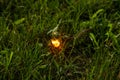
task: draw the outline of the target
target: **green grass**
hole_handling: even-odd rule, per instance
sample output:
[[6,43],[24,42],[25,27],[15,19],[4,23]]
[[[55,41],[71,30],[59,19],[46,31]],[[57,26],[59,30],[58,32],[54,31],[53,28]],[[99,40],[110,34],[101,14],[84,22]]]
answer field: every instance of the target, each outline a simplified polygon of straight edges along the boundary
[[[50,0],[52,1],[46,0],[19,0],[21,1],[13,0],[0,0],[0,58],[0,80],[120,80],[120,22],[120,0]],[[58,24],[58,30],[61,35],[62,33],[62,37],[72,37],[72,40],[66,41],[62,50],[59,55],[52,55],[48,45],[51,38],[51,36],[48,32],[53,30]],[[85,31],[91,29],[90,32]]]

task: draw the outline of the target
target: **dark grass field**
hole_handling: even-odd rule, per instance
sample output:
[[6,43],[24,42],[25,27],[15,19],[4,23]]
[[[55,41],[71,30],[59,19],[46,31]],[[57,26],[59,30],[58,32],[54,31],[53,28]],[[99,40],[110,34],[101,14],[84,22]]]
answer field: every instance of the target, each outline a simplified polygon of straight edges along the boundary
[[[120,0],[0,0],[0,80],[120,80]],[[51,42],[52,39],[56,39],[60,40],[60,47],[54,47]]]

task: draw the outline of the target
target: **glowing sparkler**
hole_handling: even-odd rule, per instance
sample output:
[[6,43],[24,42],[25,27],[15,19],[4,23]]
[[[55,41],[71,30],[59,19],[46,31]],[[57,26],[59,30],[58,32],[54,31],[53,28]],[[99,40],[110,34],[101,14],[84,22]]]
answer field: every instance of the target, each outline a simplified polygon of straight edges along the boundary
[[51,42],[54,47],[57,48],[60,46],[60,40],[58,39],[51,39]]

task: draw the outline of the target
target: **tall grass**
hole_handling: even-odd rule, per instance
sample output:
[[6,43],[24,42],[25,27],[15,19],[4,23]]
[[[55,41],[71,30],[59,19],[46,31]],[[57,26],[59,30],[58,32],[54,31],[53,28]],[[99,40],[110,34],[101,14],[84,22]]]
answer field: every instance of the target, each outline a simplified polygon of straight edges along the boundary
[[[120,78],[120,48],[120,15],[119,7],[120,0],[100,0],[102,1],[94,0],[57,0],[53,1],[45,0],[23,0],[19,1],[15,0],[10,0],[2,1],[0,3],[1,7],[0,8],[0,80],[58,80],[119,80]],[[50,30],[54,29],[59,23],[58,30],[62,36],[67,36],[68,38],[72,37],[72,40],[68,40],[65,44],[62,51],[57,55],[52,55],[48,46],[50,38],[51,38],[49,34],[47,34]],[[90,28],[90,32],[87,32]],[[61,23],[58,22],[61,20]]]

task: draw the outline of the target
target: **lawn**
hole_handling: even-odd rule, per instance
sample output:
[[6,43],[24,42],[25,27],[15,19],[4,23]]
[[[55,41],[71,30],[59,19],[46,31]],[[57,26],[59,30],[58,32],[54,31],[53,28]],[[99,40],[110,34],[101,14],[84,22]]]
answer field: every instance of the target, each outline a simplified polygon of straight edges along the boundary
[[0,80],[120,80],[120,0],[0,0]]

